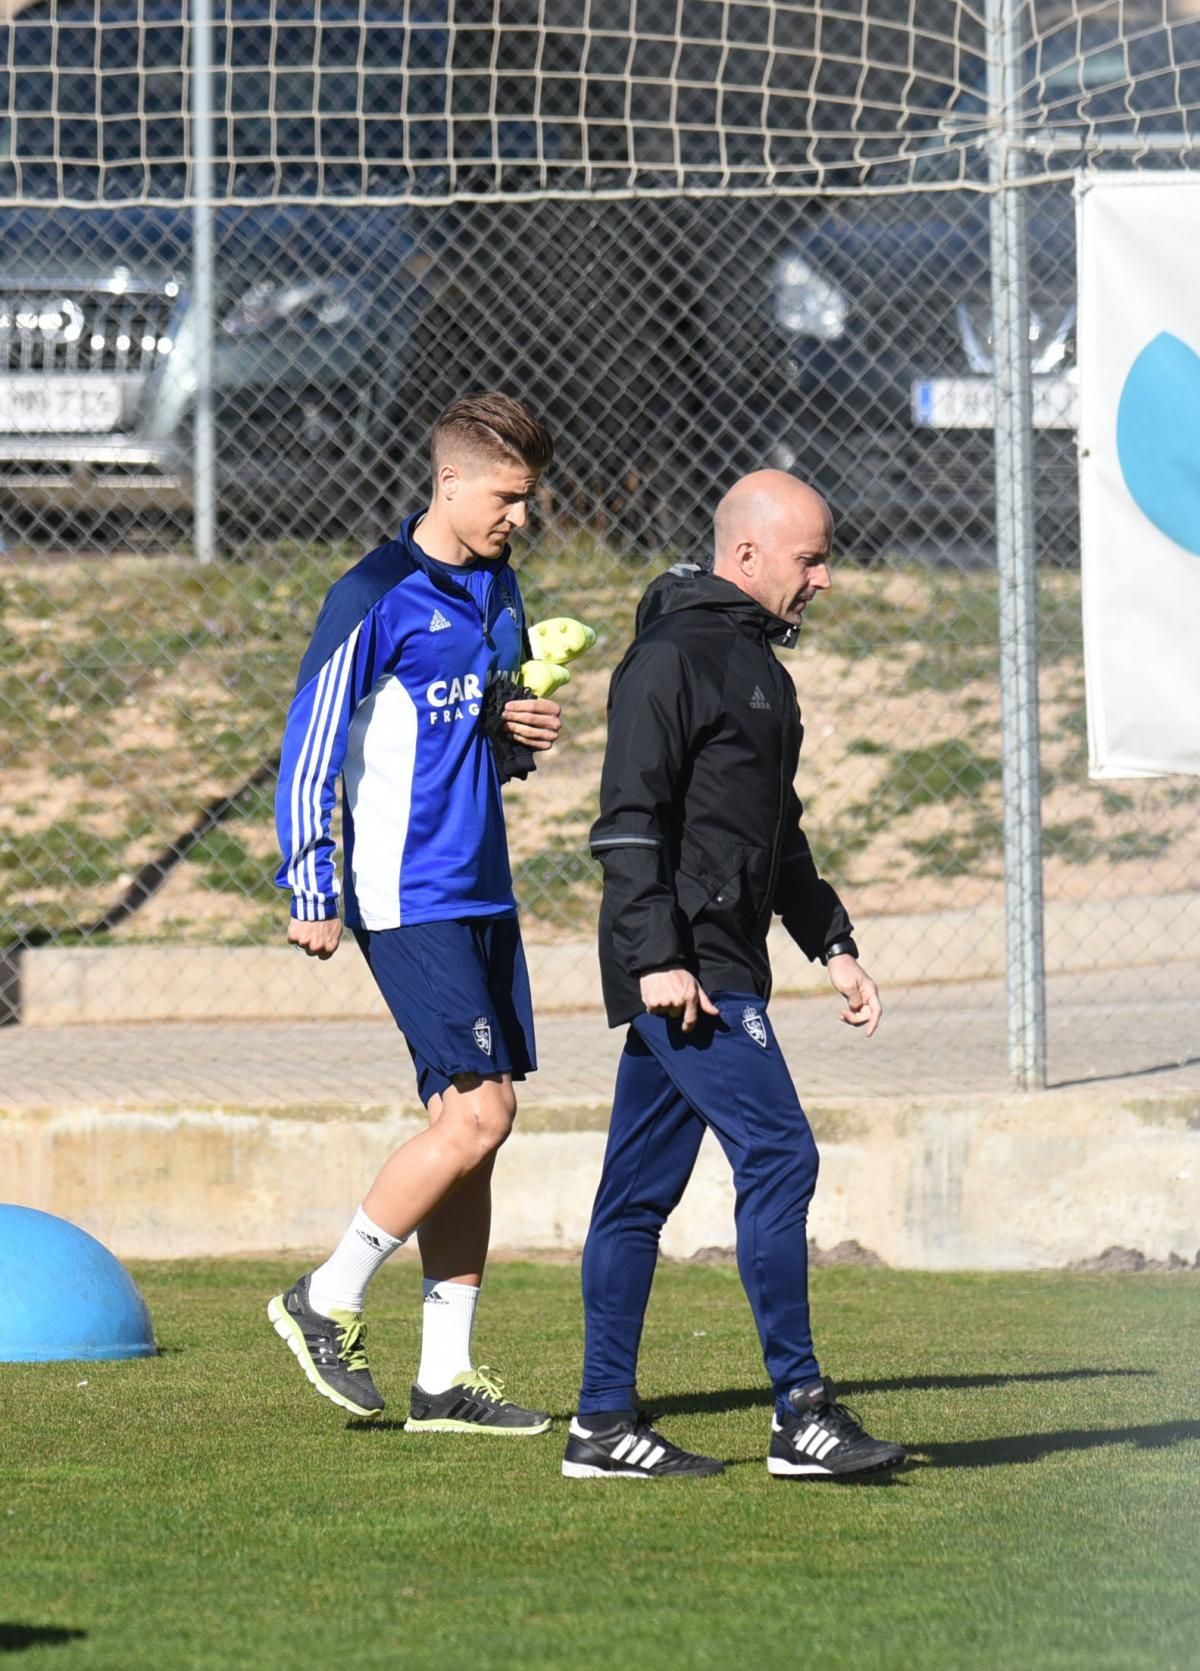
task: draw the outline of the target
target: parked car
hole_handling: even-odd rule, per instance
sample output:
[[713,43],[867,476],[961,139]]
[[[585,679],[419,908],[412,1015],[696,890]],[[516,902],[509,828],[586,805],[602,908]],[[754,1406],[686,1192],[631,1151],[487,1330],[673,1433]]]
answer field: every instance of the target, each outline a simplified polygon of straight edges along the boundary
[[[492,51],[488,33],[447,30],[445,0],[429,0],[427,13],[352,0],[224,0],[214,32],[216,185],[216,232],[215,392],[218,489],[222,528],[231,544],[287,533],[374,536],[426,485],[426,440],[431,417],[462,389],[496,382],[528,394],[562,438],[551,486],[563,517],[648,553],[676,541],[700,490],[703,449],[736,406],[736,394],[708,395],[703,298],[738,237],[720,232],[733,205],[666,202],[513,201],[510,192],[536,183],[535,157],[569,163],[581,143],[579,123],[527,122],[530,32],[495,32],[510,73],[499,80],[504,167],[497,173],[488,110],[463,117],[468,81],[447,124],[447,67],[470,68],[468,52]],[[168,519],[185,532],[191,510],[195,374],[183,0],[33,0],[0,28],[0,196],[21,200],[0,213],[0,514],[77,539],[105,518],[130,531]],[[764,274],[796,216],[781,205],[745,205],[742,214],[772,231],[759,265]],[[609,147],[620,165],[621,125],[599,120],[586,139],[593,162]],[[492,201],[445,201],[450,185],[491,189]],[[414,202],[380,201],[393,187],[411,192]]]
[[[79,520],[109,513],[184,513],[189,506],[195,373],[190,211],[178,202],[186,185],[185,5],[178,1],[88,3],[26,6],[4,33],[0,127],[0,189],[26,200],[0,216],[0,496],[36,517],[52,509]],[[391,219],[385,227],[354,207],[303,202],[219,210],[215,363],[220,491],[223,508],[265,521],[280,511],[334,513],[367,471],[383,347],[371,325],[385,261],[391,314],[403,316],[421,287],[415,232]],[[364,44],[379,56],[396,45],[395,27],[328,29],[319,44],[284,31],[297,62],[272,58],[271,6],[241,6],[216,31],[219,173],[224,189],[252,199],[267,189],[311,193],[318,136],[338,173],[341,132],[353,115],[356,80],[337,71]],[[409,92],[417,108],[428,109],[437,99],[436,67]],[[267,68],[278,78],[272,106],[291,113],[273,123],[263,82]],[[436,61],[445,32],[421,38]],[[120,196],[148,201],[115,207]]]
[[[564,525],[584,524],[629,549],[705,553],[712,503],[739,471],[772,461],[819,481],[839,509],[843,546],[988,544],[992,496],[987,198],[977,191],[945,189],[948,177],[983,177],[982,88],[965,91],[890,195],[859,198],[649,197],[627,200],[446,201],[452,183],[534,187],[539,155],[569,163],[585,140],[593,162],[605,144],[622,169],[622,57],[588,88],[595,125],[522,118],[531,31],[448,31],[444,0],[428,0],[426,14],[372,0],[219,0],[215,33],[217,180],[217,213],[216,408],[218,489],[223,530],[233,544],[284,533],[376,534],[425,486],[425,440],[432,415],[462,388],[497,382],[523,391],[546,413],[562,442],[551,485]],[[186,529],[192,498],[194,333],[183,0],[33,0],[0,28],[0,196],[22,201],[0,212],[0,514],[78,530],[111,515],[132,527],[165,516]],[[1060,140],[1096,121],[1117,137],[1195,119],[1199,24],[1145,30],[1125,47],[1059,33],[1029,73],[1029,126]],[[1074,555],[1074,220],[1067,187],[1029,191],[1036,488],[1046,548]],[[503,51],[504,171],[497,181],[489,116],[445,118],[452,38],[456,72],[466,51]],[[762,30],[762,7],[730,4],[729,29]],[[929,86],[948,83],[953,66],[929,63]],[[662,30],[675,28],[676,0],[663,0]],[[411,191],[408,203],[381,200],[397,184]],[[898,66],[897,99],[912,72]]]
[[[547,413],[561,440],[551,487],[563,516],[635,550],[702,549],[714,496],[737,468],[760,461],[783,406],[769,394],[784,362],[771,279],[808,208],[797,199],[715,199],[435,201],[453,185],[535,186],[534,155],[570,165],[581,148],[625,178],[625,48],[601,31],[591,46],[586,123],[577,120],[581,83],[547,81],[538,132],[524,119],[536,33],[545,11],[535,0],[509,0],[501,27],[453,33],[454,70],[498,61],[505,168],[497,181],[487,109],[445,123],[451,43],[445,0],[427,0],[425,11],[347,0],[218,0],[214,40],[217,166],[217,209],[216,428],[221,525],[233,542],[285,532],[377,533],[424,483],[424,443],[430,417],[462,388],[496,381],[523,391]],[[0,31],[0,195],[20,204],[0,211],[0,513],[75,535],[103,517],[133,528],[165,516],[186,528],[192,496],[194,361],[183,0],[20,0]],[[761,39],[766,23],[760,3],[721,8],[729,41]],[[639,0],[637,27],[661,37],[678,28],[677,0]],[[688,157],[711,164],[715,152],[702,125],[681,135]],[[823,70],[831,94],[852,71],[833,55]],[[412,188],[416,202],[378,201],[395,184]],[[907,15],[907,0],[878,0],[879,14]]]
[[[870,552],[905,546],[980,552],[991,544],[994,479],[988,196],[976,189],[988,173],[983,85],[970,89],[948,111],[939,132],[896,172],[897,195],[846,199],[811,219],[775,268],[773,320],[782,338],[789,394],[776,400],[763,449],[774,463],[826,484],[843,520],[843,543]],[[1052,154],[1059,169],[1088,163],[1103,168],[1195,167],[1200,140],[1200,25],[1180,22],[1171,29],[1148,29],[1124,41],[1065,30],[1028,59],[1021,121],[1036,169],[1037,148]],[[1041,552],[1052,561],[1077,561],[1075,214],[1070,183],[1027,186],[1028,228],[1029,355],[1033,386],[1035,508]]]
[[[513,76],[500,88],[503,167],[493,162],[494,124],[487,110],[446,121],[447,67],[466,68],[487,37],[462,30],[454,43],[435,0],[429,12],[336,0],[227,0],[214,30],[217,195],[216,236],[215,384],[218,490],[224,527],[236,538],[285,532],[377,533],[426,482],[429,420],[462,389],[498,379],[565,407],[586,399],[596,433],[625,403],[633,431],[650,421],[663,336],[625,308],[628,273],[597,270],[587,205],[524,206],[504,197],[535,182],[535,158],[558,157],[568,131],[506,112],[530,37],[510,42]],[[22,200],[0,213],[0,508],[44,526],[52,516],[74,530],[118,512],[129,527],[166,515],[185,523],[191,505],[195,372],[187,122],[185,0],[36,0],[0,29],[0,195]],[[574,404],[576,446],[556,478],[565,493],[600,493],[613,505],[630,497],[624,461],[591,447]],[[540,308],[555,320],[555,357],[550,361],[528,322]],[[452,186],[493,190],[495,202],[437,202]],[[603,356],[590,352],[603,318]],[[403,189],[414,202],[380,200]]]

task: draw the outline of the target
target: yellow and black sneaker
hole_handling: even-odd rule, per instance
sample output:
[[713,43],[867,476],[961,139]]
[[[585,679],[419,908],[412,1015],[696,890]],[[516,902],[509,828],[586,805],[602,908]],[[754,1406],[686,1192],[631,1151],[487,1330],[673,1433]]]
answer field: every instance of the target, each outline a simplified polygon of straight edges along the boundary
[[485,1366],[459,1374],[444,1392],[430,1394],[416,1384],[412,1386],[410,1415],[405,1424],[405,1432],[432,1432],[455,1433],[480,1432],[514,1436],[531,1436],[546,1432],[552,1423],[549,1414],[525,1408],[504,1397],[502,1380]]
[[287,1343],[316,1392],[353,1414],[364,1418],[379,1415],[385,1402],[371,1378],[365,1347],[365,1331],[361,1314],[338,1310],[327,1316],[312,1309],[308,1298],[310,1275],[303,1276],[285,1292],[271,1299],[266,1312],[277,1333]]

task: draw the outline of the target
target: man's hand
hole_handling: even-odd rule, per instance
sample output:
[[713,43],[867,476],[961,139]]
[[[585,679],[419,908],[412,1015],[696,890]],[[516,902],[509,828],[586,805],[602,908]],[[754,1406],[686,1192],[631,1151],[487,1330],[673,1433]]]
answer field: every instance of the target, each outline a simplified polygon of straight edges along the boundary
[[515,741],[535,751],[548,751],[557,740],[561,727],[561,706],[546,697],[508,701],[503,708],[504,725]]
[[830,958],[827,967],[830,980],[834,988],[848,1003],[841,1013],[841,1019],[852,1027],[866,1026],[866,1037],[872,1036],[879,1024],[883,1012],[877,985],[851,954],[844,953]]
[[334,954],[341,939],[342,925],[340,917],[334,917],[316,921],[303,921],[294,918],[290,920],[287,937],[288,943],[302,948],[308,956],[326,960]]
[[693,974],[683,969],[647,973],[640,978],[640,994],[646,1010],[651,1015],[682,1016],[682,1030],[686,1033],[693,1030],[701,1012],[717,1018],[720,1012],[701,987]]

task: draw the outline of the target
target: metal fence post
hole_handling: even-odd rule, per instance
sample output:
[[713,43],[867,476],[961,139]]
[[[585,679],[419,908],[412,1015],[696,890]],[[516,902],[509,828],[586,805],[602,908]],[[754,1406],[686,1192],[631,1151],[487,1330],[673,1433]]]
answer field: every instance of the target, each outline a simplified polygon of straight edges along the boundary
[[200,563],[209,563],[216,554],[216,466],[213,397],[213,283],[214,271],[212,11],[212,0],[191,0],[192,78],[191,127],[193,163],[193,266],[190,310],[196,383],[192,469],[194,554]]
[[988,92],[992,122],[989,155],[996,507],[1003,754],[1007,1016],[1009,1068],[1015,1084],[1022,1089],[1040,1088],[1046,1083],[1046,1043],[1035,554],[1032,476],[1032,397],[1029,353],[1025,205],[1020,179],[1022,157],[1015,99],[1021,81],[1022,47],[1019,0],[987,0]]

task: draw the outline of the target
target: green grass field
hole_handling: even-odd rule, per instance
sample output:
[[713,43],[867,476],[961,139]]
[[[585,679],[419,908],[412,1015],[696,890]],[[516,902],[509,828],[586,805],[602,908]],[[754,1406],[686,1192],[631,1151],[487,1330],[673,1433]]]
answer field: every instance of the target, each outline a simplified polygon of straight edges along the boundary
[[[404,1435],[400,1428],[417,1346],[418,1282],[411,1262],[385,1271],[372,1294],[373,1364],[391,1408],[376,1426],[349,1423],[312,1393],[264,1318],[265,1300],[295,1272],[286,1265],[234,1261],[138,1267],[163,1352],[156,1360],[102,1365],[0,1365],[0,1652],[29,1667],[534,1667],[699,1666],[1188,1668],[1200,1664],[1200,1400],[1196,1379],[1200,1286],[1192,1276],[938,1275],[838,1268],[814,1275],[815,1321],[826,1365],[871,1428],[911,1446],[912,1465],[888,1483],[855,1486],[771,1481],[762,1466],[769,1410],[746,1306],[733,1267],[667,1265],[660,1271],[644,1344],[642,1393],[675,1439],[731,1461],[723,1478],[685,1482],[564,1482],[558,1474],[562,1429],[532,1441]],[[574,1265],[509,1263],[490,1272],[476,1339],[521,1396],[570,1414],[582,1335]]]

